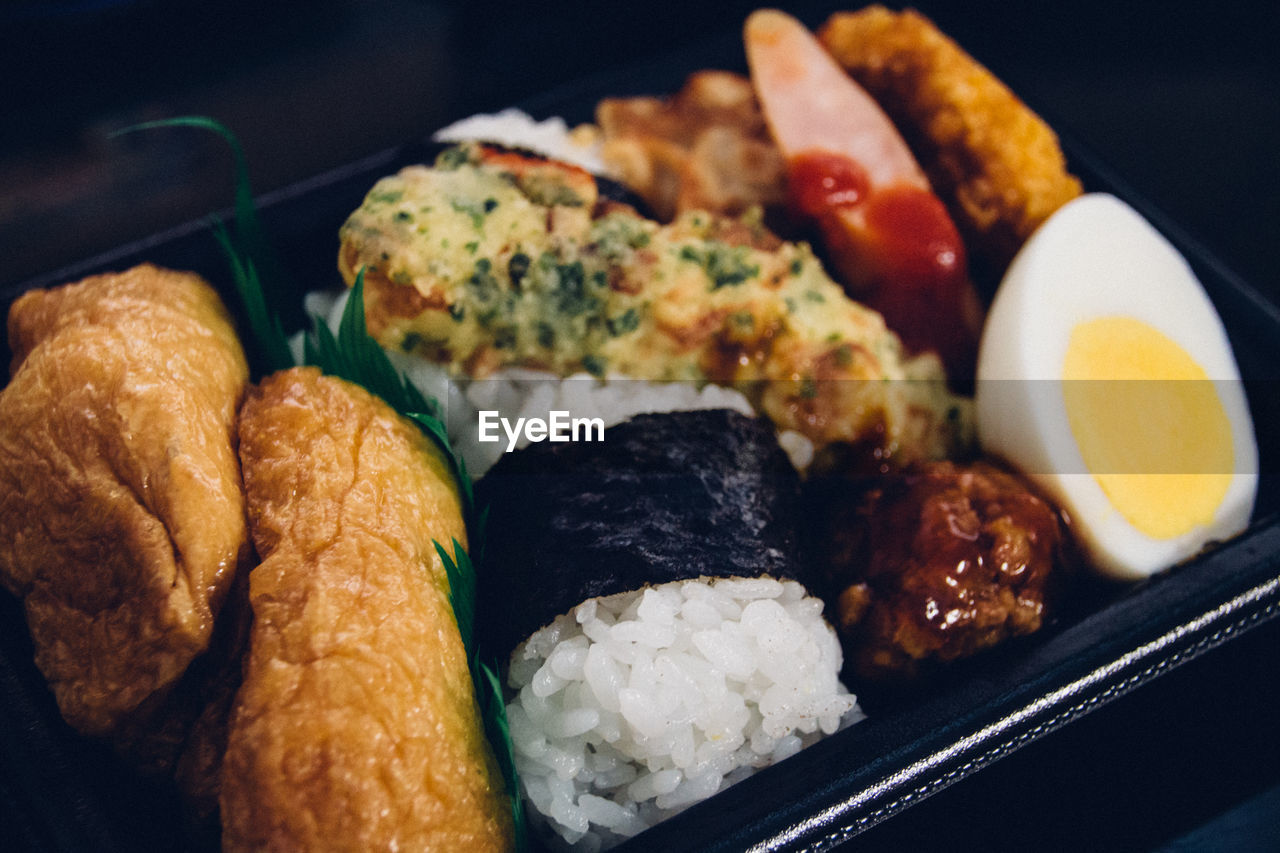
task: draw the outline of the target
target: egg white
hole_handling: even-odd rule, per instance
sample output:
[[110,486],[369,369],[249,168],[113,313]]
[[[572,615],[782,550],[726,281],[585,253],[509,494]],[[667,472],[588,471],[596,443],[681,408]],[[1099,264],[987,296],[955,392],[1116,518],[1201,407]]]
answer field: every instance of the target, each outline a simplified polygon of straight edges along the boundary
[[[1109,194],[1087,194],[1067,204],[1046,221],[1025,244],[1006,273],[987,318],[981,342],[977,372],[976,407],[978,435],[984,450],[1019,468],[1068,514],[1075,536],[1098,569],[1109,575],[1129,579],[1143,578],[1193,556],[1209,543],[1235,535],[1247,526],[1257,491],[1258,469],[1256,440],[1240,377],[1223,324],[1189,265],[1171,244],[1131,207]],[[1196,361],[1214,383],[1231,427],[1235,472],[1211,523],[1170,539],[1153,538],[1137,529],[1114,507],[1086,465],[1070,428],[1060,379],[1072,330],[1080,323],[1106,316],[1129,316],[1165,334]]]

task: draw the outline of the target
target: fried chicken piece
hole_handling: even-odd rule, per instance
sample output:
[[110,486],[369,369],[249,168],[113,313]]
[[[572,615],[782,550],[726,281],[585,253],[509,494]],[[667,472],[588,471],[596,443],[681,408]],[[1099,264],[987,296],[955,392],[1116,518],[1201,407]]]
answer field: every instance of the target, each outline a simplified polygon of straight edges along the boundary
[[142,725],[210,642],[214,621],[236,573],[250,557],[233,423],[247,380],[247,365],[227,312],[212,288],[195,275],[143,265],[122,273],[97,276],[54,289],[27,292],[12,305],[8,325],[13,358],[11,383],[0,394],[0,581],[24,603],[38,666],[50,683],[64,718],[79,731],[99,736]]
[[769,134],[748,78],[725,71],[701,71],[690,76],[681,91],[669,99],[646,97],[604,99],[597,107],[597,121],[604,139],[602,158],[617,177],[647,202],[661,221],[669,221],[679,213],[698,209],[729,215],[739,215],[754,206],[781,208],[785,202],[785,166]]
[[870,6],[858,11],[832,14],[818,35],[832,55],[883,106],[920,160],[937,192],[949,205],[973,255],[979,256],[999,276],[1025,240],[1052,212],[1082,192],[1080,181],[1066,171],[1065,159],[1054,132],[993,75],[936,28],[930,20],[911,9],[897,14],[882,6]]
[[888,478],[856,504],[828,506],[826,540],[830,549],[825,566],[835,595],[837,619],[854,670],[866,678],[912,677],[929,663],[950,661],[971,655],[1011,637],[1038,631],[1044,618],[1046,594],[1063,536],[1057,512],[1015,476],[982,461],[968,465],[936,461]]
[[274,374],[249,394],[240,418],[241,453],[254,543],[264,560],[250,575],[250,597],[254,618],[244,680],[233,712],[222,787],[223,844],[227,849],[430,850],[496,850],[512,846],[510,813],[500,776],[484,736],[462,643],[447,596],[448,582],[433,542],[466,541],[459,496],[445,458],[424,434],[363,389],[305,367]]

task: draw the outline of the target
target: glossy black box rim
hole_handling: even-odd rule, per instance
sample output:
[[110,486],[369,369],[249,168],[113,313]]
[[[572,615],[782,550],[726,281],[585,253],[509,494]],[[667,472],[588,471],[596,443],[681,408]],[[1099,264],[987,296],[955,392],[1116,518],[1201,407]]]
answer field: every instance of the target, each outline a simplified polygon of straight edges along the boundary
[[[1280,613],[1280,521],[1266,504],[1246,534],[1169,573],[1121,590],[1085,617],[959,667],[944,689],[912,705],[873,717],[700,803],[618,849],[826,851],[1026,744]],[[29,648],[10,618],[0,638],[0,800],[17,836],[32,850],[128,849],[168,842],[182,845],[173,814],[170,827],[120,823],[111,813],[132,795],[117,788],[132,777],[113,768],[100,749],[79,741],[60,719],[30,660]],[[1143,213],[1188,257],[1223,316],[1246,378],[1262,455],[1264,494],[1274,491],[1275,449],[1280,433],[1280,404],[1270,392],[1280,360],[1280,311],[1161,213],[1140,199],[1088,151],[1064,138],[1071,166],[1090,189],[1114,192]],[[259,198],[264,220],[300,282],[335,282],[336,228],[378,177],[427,157],[433,146],[421,141],[379,153]],[[593,104],[604,95],[671,91],[695,67],[739,67],[736,44],[722,38],[691,52],[559,88],[522,105],[535,116],[563,115],[573,121],[589,120]],[[199,219],[20,284],[0,294],[3,308],[20,292],[146,261],[199,271],[214,281],[226,281],[224,265],[205,221]],[[137,796],[155,796],[156,789],[143,787]],[[5,615],[20,611],[7,599]]]

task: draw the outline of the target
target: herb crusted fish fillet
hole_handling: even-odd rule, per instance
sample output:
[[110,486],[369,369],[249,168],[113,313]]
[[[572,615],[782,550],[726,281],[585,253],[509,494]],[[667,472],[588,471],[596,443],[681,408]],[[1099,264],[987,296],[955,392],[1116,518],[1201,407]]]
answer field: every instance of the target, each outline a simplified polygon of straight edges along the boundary
[[368,326],[384,347],[418,354],[449,366],[455,374],[484,377],[505,366],[536,367],[567,375],[578,371],[656,381],[712,382],[738,388],[780,429],[797,430],[821,448],[835,443],[874,444],[881,455],[905,461],[954,453],[967,440],[966,403],[948,392],[941,366],[933,356],[909,358],[880,315],[847,298],[804,244],[782,243],[751,219],[721,219],[695,210],[664,226],[642,217],[629,207],[601,199],[596,182],[587,172],[558,163],[477,146],[447,150],[433,167],[413,166],[378,182],[341,229],[340,269],[350,284],[363,268]]
[[250,575],[250,600],[254,616],[244,680],[233,709],[221,800],[224,847],[231,850],[503,850],[512,847],[511,809],[481,725],[462,641],[447,597],[448,581],[433,542],[466,541],[459,496],[445,458],[421,432],[363,389],[306,367],[275,374],[250,393],[240,417],[241,450],[253,540],[264,561]]

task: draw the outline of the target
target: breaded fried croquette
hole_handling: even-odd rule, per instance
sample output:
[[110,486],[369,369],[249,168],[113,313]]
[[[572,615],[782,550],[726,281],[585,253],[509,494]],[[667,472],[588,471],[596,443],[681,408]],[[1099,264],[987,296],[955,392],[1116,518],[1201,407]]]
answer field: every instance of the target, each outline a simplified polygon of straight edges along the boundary
[[[159,728],[152,719],[190,663],[208,647],[218,613],[237,572],[250,557],[235,435],[235,418],[247,381],[247,365],[227,312],[214,290],[197,276],[142,264],[122,273],[101,275],[54,289],[28,291],[13,304],[8,322],[13,378],[0,395],[0,581],[22,600],[35,649],[35,662],[49,682],[64,718],[82,733],[130,738]],[[160,747],[154,743],[128,745],[146,752]]]
[[466,540],[458,490],[443,455],[422,432],[365,390],[308,368],[296,368],[270,376],[251,392],[240,414],[241,453],[253,540],[264,561],[249,576],[254,621],[243,681],[232,715],[221,797],[225,850],[500,850],[512,847],[511,814],[500,775],[482,729],[463,645],[447,595],[448,581],[434,545]]
[[859,11],[833,14],[819,32],[820,39],[841,65],[880,102],[921,161],[935,189],[950,206],[971,250],[998,276],[1031,232],[1060,206],[1082,192],[1080,181],[1068,173],[1056,134],[993,75],[919,13],[912,10],[896,13],[882,6],[870,6]]

